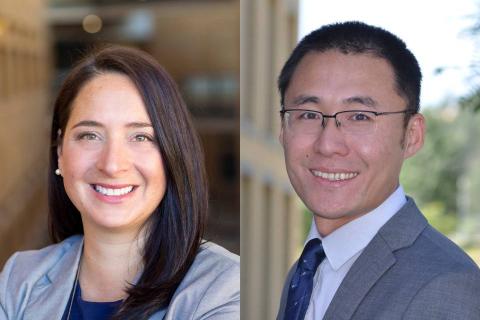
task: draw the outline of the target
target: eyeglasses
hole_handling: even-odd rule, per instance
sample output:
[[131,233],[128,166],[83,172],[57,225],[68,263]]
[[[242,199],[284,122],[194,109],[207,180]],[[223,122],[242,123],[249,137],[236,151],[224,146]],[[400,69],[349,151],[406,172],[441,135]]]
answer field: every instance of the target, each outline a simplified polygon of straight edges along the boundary
[[335,125],[345,133],[359,135],[368,135],[376,132],[378,122],[377,117],[379,116],[397,114],[415,114],[416,112],[411,110],[407,110],[388,112],[380,112],[360,110],[353,110],[341,111],[331,115],[326,115],[319,111],[304,109],[285,109],[280,111],[281,115],[288,130],[295,134],[316,135],[320,134],[322,130],[326,125],[326,119],[331,118],[335,119]]

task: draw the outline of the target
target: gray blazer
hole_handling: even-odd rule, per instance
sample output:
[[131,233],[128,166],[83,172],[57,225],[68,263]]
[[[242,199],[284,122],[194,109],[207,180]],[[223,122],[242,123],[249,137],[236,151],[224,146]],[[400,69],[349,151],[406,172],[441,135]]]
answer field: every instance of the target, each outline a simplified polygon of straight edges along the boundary
[[[394,320],[398,319],[413,320],[459,320],[480,319],[480,269],[464,252],[448,239],[430,226],[410,197],[407,202],[379,231],[352,266],[334,296],[323,319],[328,320],[373,320],[377,319]],[[282,320],[287,296],[286,290],[295,269],[295,263],[287,278],[281,300],[279,314],[277,319]]]
[[[58,244],[52,245],[40,250],[20,252],[14,254],[7,262],[0,276],[0,320],[6,319],[13,320],[26,320],[61,319],[66,307],[73,286],[76,270],[80,259],[83,237],[79,236],[73,236]],[[195,319],[224,320],[236,320],[240,318],[240,294],[239,257],[219,246],[212,243],[203,244],[192,265],[177,289],[167,309],[160,310],[150,317],[151,320],[191,320]]]

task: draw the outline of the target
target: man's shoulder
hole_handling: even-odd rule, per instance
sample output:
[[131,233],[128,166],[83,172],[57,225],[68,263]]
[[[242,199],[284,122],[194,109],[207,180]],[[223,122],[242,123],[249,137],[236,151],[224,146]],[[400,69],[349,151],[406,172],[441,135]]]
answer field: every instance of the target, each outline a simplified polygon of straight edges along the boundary
[[456,244],[450,239],[438,231],[430,225],[428,225],[417,239],[413,247],[416,252],[423,254],[416,260],[440,271],[448,272],[448,271],[452,270],[477,273],[480,275],[480,270],[478,266],[465,252],[465,251]]
[[478,271],[478,267],[468,255],[457,245],[451,240],[431,226],[416,205],[413,199],[408,197],[407,202],[385,225],[379,232],[379,237],[385,241],[395,255],[398,262],[406,262],[419,268],[426,267],[431,273],[436,271],[443,272],[453,269],[469,270]]
[[[382,318],[382,315],[392,315],[391,319],[444,319],[478,319],[467,315],[478,315],[479,296],[473,294],[480,289],[480,269],[466,253],[452,241],[429,225],[413,202],[409,201],[385,226],[366,248],[353,266],[342,284],[352,291],[363,292],[365,288],[358,287],[370,270],[377,276],[369,278],[375,280],[362,285],[371,285],[357,309],[355,319],[363,319]],[[352,298],[355,294],[347,293],[344,289],[344,294],[335,302],[336,310],[342,309],[340,301]]]
[[[480,297],[478,293],[480,289],[480,270],[477,264],[458,246],[452,241],[429,225],[419,237],[412,249],[411,256],[415,255],[415,259],[408,259],[404,265],[408,262],[410,270],[414,270],[412,278],[420,280],[418,287],[405,312],[404,319],[446,318],[451,319],[478,319],[480,315]],[[416,281],[413,279],[405,279],[405,282]]]
[[[480,285],[480,270],[478,266],[467,254],[467,253],[450,239],[438,231],[428,223],[422,230],[411,244],[397,249],[393,251],[396,261],[391,270],[392,279],[396,278],[404,284],[408,283],[419,290],[425,290],[430,287],[445,285],[449,287],[450,294],[456,293],[460,294],[472,285],[479,289]],[[469,284],[467,287],[465,283]]]

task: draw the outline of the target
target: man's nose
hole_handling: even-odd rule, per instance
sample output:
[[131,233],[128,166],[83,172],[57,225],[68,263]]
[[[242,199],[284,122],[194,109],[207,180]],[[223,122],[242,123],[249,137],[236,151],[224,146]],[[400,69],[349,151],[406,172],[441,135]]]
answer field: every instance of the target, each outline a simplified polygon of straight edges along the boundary
[[324,117],[322,125],[322,128],[317,136],[315,141],[314,150],[324,156],[329,157],[334,155],[338,155],[343,156],[348,154],[348,147],[346,143],[345,138],[340,126],[334,117]]
[[109,176],[113,176],[117,175],[122,172],[128,170],[131,164],[131,158],[128,146],[128,142],[124,141],[120,139],[108,139],[105,143],[97,161],[97,169]]

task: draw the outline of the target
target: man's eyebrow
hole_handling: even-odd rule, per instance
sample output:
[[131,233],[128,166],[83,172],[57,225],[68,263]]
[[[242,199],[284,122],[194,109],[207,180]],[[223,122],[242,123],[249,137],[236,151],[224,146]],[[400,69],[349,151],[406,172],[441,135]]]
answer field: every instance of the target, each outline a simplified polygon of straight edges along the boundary
[[372,98],[368,96],[354,96],[344,99],[343,102],[345,104],[359,104],[363,105],[367,107],[373,108],[377,106],[377,102]]
[[292,105],[294,105],[294,106],[303,104],[308,103],[317,103],[317,105],[320,101],[320,98],[316,96],[308,95],[301,95],[297,97],[292,101]]
[[[82,126],[89,127],[105,127],[104,125],[99,122],[92,120],[84,120],[79,122],[72,127],[72,129],[75,128]],[[147,122],[131,122],[126,124],[126,127],[131,128],[151,128],[153,127],[151,123]]]

